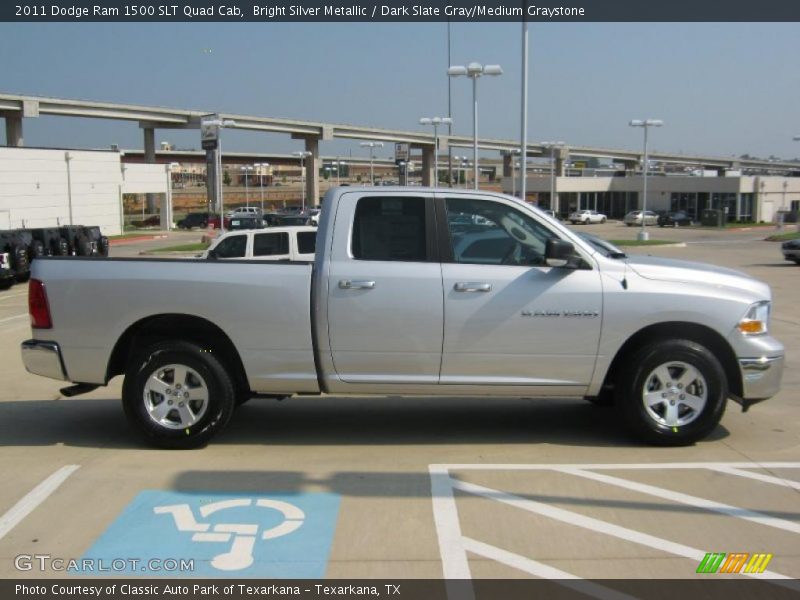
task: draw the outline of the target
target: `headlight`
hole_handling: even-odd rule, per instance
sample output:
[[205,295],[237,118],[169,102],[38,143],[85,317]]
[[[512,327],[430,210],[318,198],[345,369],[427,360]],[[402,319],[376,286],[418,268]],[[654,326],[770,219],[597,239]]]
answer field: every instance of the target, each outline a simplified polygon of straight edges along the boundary
[[771,304],[768,300],[751,305],[748,311],[738,324],[737,327],[741,333],[748,336],[765,334],[768,332]]

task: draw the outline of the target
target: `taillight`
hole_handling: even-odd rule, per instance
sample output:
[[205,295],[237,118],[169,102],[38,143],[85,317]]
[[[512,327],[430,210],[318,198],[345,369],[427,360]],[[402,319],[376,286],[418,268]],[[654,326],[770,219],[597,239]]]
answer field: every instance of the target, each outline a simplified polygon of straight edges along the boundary
[[32,328],[37,329],[48,329],[52,328],[52,321],[50,313],[48,300],[43,282],[36,279],[29,279],[29,297],[28,302]]

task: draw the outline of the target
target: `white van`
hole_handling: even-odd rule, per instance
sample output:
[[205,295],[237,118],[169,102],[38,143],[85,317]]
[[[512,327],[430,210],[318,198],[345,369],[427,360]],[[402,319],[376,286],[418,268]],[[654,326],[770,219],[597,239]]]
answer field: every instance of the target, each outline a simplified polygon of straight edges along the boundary
[[266,260],[299,262],[314,261],[317,228],[309,226],[284,227],[231,231],[214,240],[209,248],[200,256],[204,259],[223,259]]

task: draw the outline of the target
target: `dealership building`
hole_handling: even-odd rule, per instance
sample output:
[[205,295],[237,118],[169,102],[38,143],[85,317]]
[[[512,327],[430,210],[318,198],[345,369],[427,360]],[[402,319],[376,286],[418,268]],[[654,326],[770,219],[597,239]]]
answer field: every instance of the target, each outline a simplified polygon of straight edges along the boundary
[[[693,174],[673,173],[656,170],[648,173],[646,209],[656,211],[685,211],[694,220],[700,220],[704,209],[721,209],[727,222],[775,222],[781,213],[800,210],[800,177],[773,175],[744,175],[739,171],[723,171],[693,170]],[[606,169],[567,169],[562,176],[554,178],[546,171],[527,175],[527,199],[542,208],[553,210],[564,217],[571,211],[584,209],[595,210],[613,219],[622,218],[629,211],[642,209],[643,178],[640,172]],[[507,193],[514,193],[518,183],[509,176],[503,178],[503,190]]]

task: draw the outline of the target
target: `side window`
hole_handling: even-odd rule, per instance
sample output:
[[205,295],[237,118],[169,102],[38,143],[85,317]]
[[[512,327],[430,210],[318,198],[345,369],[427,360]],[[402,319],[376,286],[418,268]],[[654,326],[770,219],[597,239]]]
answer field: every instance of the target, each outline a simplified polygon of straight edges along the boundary
[[316,232],[309,231],[307,232],[299,232],[297,235],[298,253],[303,254],[311,254],[315,253],[316,237]]
[[446,200],[448,225],[450,233],[454,259],[459,263],[505,265],[519,265],[544,266],[545,247],[548,239],[557,236],[534,219],[512,207],[493,201],[456,198]]
[[227,238],[218,244],[214,250],[219,258],[241,258],[245,257],[247,241],[247,235],[236,235]]
[[285,232],[254,234],[253,256],[262,256],[285,255],[289,255],[289,234]]
[[361,260],[423,262],[428,259],[426,237],[425,198],[412,197],[364,197],[359,200],[356,207],[352,238],[352,250],[354,258]]

